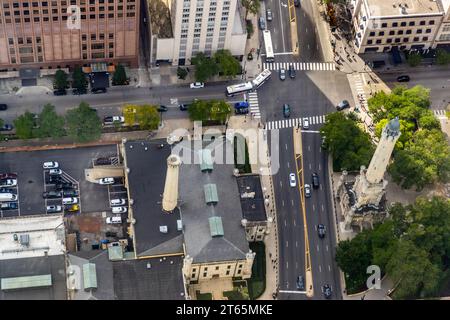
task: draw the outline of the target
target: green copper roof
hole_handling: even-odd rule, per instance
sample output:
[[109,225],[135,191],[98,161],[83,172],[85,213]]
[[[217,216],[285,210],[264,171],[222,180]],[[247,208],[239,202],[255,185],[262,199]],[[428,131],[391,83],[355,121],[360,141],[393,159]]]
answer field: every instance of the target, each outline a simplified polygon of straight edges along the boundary
[[216,184],[205,184],[204,187],[205,200],[207,204],[216,203],[218,202],[218,197]]
[[221,217],[216,217],[218,216],[214,217],[211,217],[208,219],[209,221],[211,237],[214,237],[223,236],[224,234],[223,226]]
[[50,274],[46,275],[30,276],[21,277],[7,278],[1,278],[1,290],[7,290],[27,288],[38,287],[47,287],[52,285],[52,280]]
[[97,287],[97,283],[96,268],[95,264],[91,263],[88,263],[83,265],[83,273],[84,289],[98,288]]
[[212,159],[211,150],[207,149],[203,149],[199,151],[200,165],[201,171],[212,171],[213,169],[213,163]]

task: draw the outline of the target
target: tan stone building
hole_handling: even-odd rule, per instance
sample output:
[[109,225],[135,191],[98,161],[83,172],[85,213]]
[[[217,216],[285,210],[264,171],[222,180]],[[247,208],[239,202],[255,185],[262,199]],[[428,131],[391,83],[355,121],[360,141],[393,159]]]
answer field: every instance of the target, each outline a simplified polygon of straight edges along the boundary
[[450,0],[440,0],[442,3],[445,14],[440,27],[438,31],[437,35],[435,39],[434,47],[439,48],[439,47],[448,46],[450,45]]
[[33,0],[2,0],[0,7],[0,68],[4,71],[16,70],[23,67],[44,69],[65,68],[77,65],[84,65],[95,62],[121,63],[131,66],[138,66],[138,53],[140,0],[61,0],[55,1]]

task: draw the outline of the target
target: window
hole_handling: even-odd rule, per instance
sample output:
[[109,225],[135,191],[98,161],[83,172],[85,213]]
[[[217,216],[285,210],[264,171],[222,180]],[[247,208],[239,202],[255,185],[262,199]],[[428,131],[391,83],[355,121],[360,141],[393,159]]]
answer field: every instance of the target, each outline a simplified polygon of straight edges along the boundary
[[395,38],[395,43],[399,43],[401,40],[400,38]]
[[422,41],[428,41],[428,37],[426,36],[425,35],[422,39]]
[[397,34],[400,35],[401,35],[405,32],[403,30],[399,30]]
[[413,40],[414,42],[418,42],[420,38],[418,37],[414,37]]
[[373,43],[373,40],[369,39],[368,41],[367,39],[367,44],[369,44],[369,45]]
[[376,42],[376,44],[381,44],[382,40],[381,39],[377,39]]
[[405,37],[407,38],[403,38],[403,42],[409,42],[409,38]]
[[207,277],[207,273],[205,273],[207,272],[203,273],[203,277]]
[[412,30],[408,29],[407,31],[406,29],[406,34],[411,34],[412,32]]
[[426,33],[431,33],[431,29],[426,29]]
[[387,27],[387,23],[383,23],[381,24],[382,28],[386,28]]
[[429,25],[434,25],[435,23],[435,21],[434,20],[430,20],[429,23]]
[[392,38],[388,38],[386,41],[386,43],[392,43]]
[[410,21],[409,24],[409,26],[414,26],[415,25],[415,21]]
[[215,270],[219,270],[219,266],[216,266]]
[[422,29],[417,29],[416,33],[419,34],[423,33],[422,32]]
[[380,36],[384,36],[384,31],[380,31],[378,35]]
[[390,32],[389,30],[389,35],[395,35],[395,31],[391,30]]
[[375,36],[375,32],[370,32],[369,36],[371,37]]
[[425,25],[425,21],[420,21],[420,25]]
[[230,276],[230,271],[228,269],[226,272],[227,277],[229,274]]
[[392,25],[392,27],[398,27],[398,23],[397,22],[393,22]]
[[406,22],[401,22],[401,26],[403,27],[406,26]]

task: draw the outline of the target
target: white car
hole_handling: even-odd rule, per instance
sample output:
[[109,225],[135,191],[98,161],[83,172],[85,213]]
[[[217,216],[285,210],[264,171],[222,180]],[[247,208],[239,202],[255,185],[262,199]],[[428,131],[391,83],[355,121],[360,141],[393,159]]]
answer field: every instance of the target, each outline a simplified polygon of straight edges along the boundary
[[118,213],[125,213],[127,212],[127,208],[126,207],[122,207],[122,206],[120,207],[114,207],[112,208],[112,212],[117,214]]
[[190,86],[191,89],[197,89],[202,88],[204,87],[204,83],[200,82],[194,82],[196,83],[191,83]]
[[99,184],[104,185],[113,184],[115,182],[114,179],[114,178],[109,177],[107,178],[103,178],[98,181]]
[[53,162],[53,161],[51,162],[44,162],[43,165],[43,169],[54,169],[59,168],[59,163],[57,162]]
[[70,198],[63,198],[62,201],[63,205],[77,204],[78,202],[78,198],[72,197],[68,197]]
[[126,199],[114,199],[110,200],[110,205],[113,206],[120,206],[125,205],[126,201]]
[[289,178],[289,182],[291,187],[296,187],[296,178],[294,173],[290,173]]
[[113,121],[111,122],[117,122],[115,121],[122,123],[126,122],[125,121],[123,116],[114,116],[112,117]]
[[309,129],[309,122],[308,118],[304,118],[303,121],[303,129]]
[[106,223],[109,224],[118,224],[122,223],[122,220],[120,216],[115,216],[117,217],[107,217],[106,219]]
[[311,188],[309,184],[305,184],[304,187],[305,197],[307,198],[311,197]]
[[17,186],[17,179],[5,179],[0,182],[0,186],[5,186],[12,187]]
[[62,170],[60,169],[50,169],[49,172],[50,175],[60,175],[62,174]]
[[62,206],[58,205],[50,205],[46,207],[47,211],[47,213],[57,213],[62,211]]

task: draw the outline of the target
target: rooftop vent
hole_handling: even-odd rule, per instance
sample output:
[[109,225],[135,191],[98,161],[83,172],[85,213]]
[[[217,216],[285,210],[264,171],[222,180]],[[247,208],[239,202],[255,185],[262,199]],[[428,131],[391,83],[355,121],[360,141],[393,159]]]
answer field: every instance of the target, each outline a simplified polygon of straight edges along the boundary
[[160,226],[159,229],[161,233],[166,233],[167,235],[168,231],[168,227],[166,226]]
[[222,221],[221,217],[211,217],[207,220],[209,220],[209,222],[211,237],[219,237],[224,235],[224,233]]
[[213,169],[213,163],[212,159],[211,150],[207,149],[203,149],[199,151],[200,165],[201,171],[203,172],[207,171],[211,172]]
[[218,203],[218,197],[216,184],[205,184],[204,187],[205,200],[207,204],[214,204]]
[[30,241],[29,234],[22,234],[24,235],[20,235],[20,244],[24,246],[29,246]]

